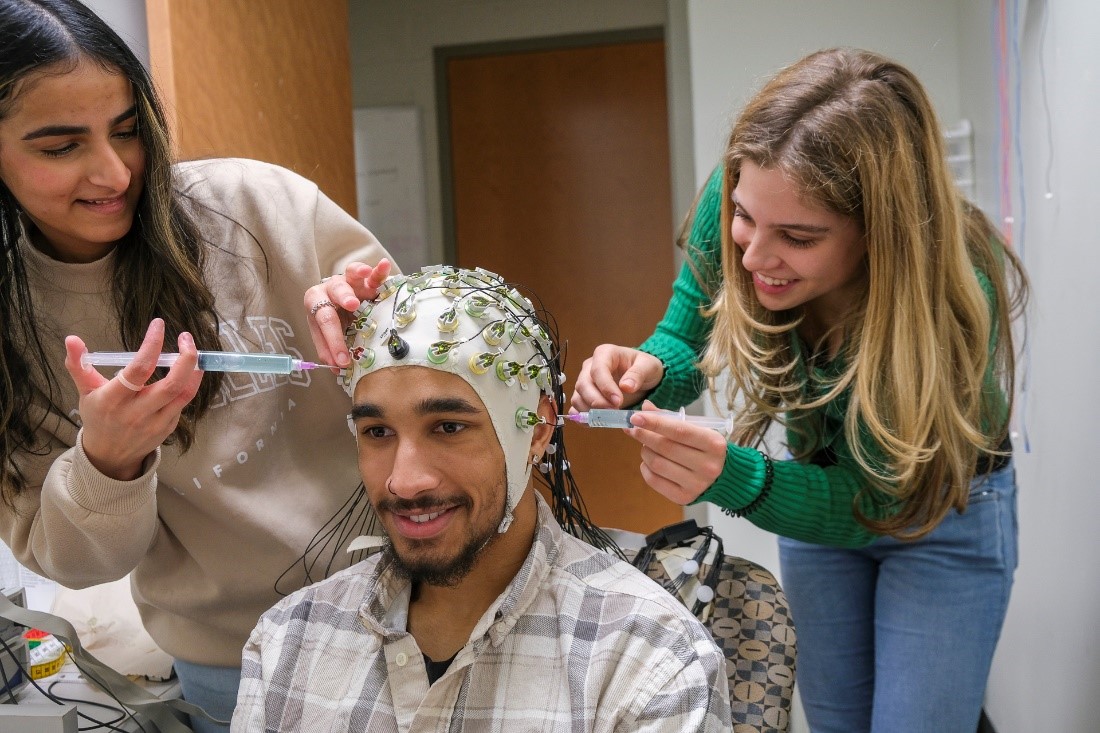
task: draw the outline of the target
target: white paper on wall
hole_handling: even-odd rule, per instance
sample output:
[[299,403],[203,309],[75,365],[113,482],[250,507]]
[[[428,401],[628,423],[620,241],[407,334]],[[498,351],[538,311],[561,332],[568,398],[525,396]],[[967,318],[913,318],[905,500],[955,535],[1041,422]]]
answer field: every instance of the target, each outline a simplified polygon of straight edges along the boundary
[[354,110],[355,158],[359,219],[383,244],[404,272],[411,272],[430,264],[427,240],[427,219],[424,174],[424,160],[419,109],[411,106],[366,107]]

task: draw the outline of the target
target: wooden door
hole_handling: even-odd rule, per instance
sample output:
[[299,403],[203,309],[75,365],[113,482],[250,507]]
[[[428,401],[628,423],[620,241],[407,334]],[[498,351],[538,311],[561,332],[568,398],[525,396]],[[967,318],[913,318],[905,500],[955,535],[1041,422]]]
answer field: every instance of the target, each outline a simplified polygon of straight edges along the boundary
[[177,154],[181,159],[229,156],[253,158],[282,165],[314,181],[325,193],[353,216],[356,212],[355,180],[347,0],[146,0],[151,69],[174,129]]
[[[450,140],[449,178],[455,264],[465,267],[481,266],[533,289],[556,319],[560,335],[567,344],[566,375],[572,379],[598,343],[636,345],[652,332],[670,297],[673,268],[668,123],[663,39],[657,39],[494,53],[460,54],[444,59],[447,125],[441,136]],[[594,520],[602,526],[646,532],[683,518],[682,508],[664,499],[641,480],[638,444],[617,430],[598,430],[571,424],[565,427],[568,454],[582,495]]]

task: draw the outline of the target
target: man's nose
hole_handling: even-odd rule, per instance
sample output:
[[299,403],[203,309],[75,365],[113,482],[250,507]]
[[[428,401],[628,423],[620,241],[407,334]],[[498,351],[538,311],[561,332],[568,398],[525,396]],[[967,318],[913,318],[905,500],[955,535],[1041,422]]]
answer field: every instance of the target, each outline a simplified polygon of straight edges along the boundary
[[399,498],[410,499],[423,492],[433,490],[439,486],[439,477],[432,463],[416,441],[406,440],[399,442],[394,461],[386,486],[390,493]]

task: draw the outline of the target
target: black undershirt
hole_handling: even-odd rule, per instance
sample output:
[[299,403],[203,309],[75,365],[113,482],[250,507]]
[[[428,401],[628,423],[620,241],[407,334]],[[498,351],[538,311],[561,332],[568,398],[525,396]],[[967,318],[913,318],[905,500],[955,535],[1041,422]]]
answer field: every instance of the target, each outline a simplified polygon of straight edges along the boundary
[[426,654],[422,654],[424,661],[430,685],[443,676],[457,655],[457,650],[456,653],[446,660],[440,661],[435,661],[429,658]]

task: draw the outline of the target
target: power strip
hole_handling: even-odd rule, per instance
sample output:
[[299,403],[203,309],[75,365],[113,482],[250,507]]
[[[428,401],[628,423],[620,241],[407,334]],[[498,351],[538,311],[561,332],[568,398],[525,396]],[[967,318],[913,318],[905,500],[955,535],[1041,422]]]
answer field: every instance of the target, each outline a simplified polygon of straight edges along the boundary
[[0,704],[0,729],[5,733],[78,733],[77,707],[73,704],[57,705],[22,705]]

